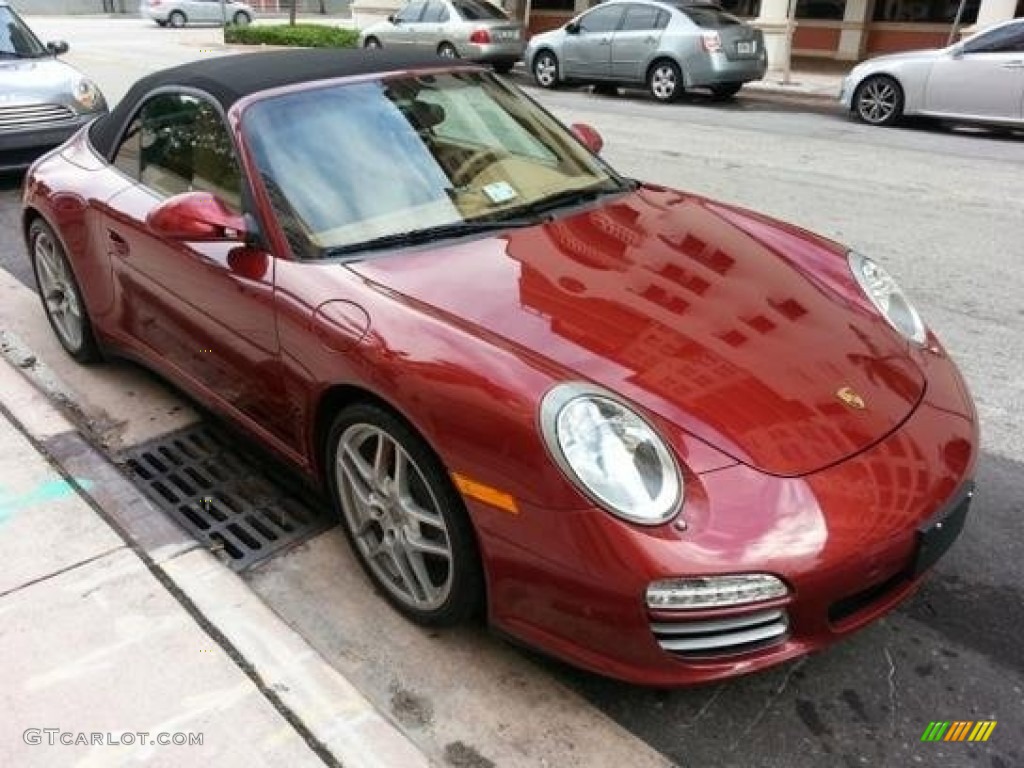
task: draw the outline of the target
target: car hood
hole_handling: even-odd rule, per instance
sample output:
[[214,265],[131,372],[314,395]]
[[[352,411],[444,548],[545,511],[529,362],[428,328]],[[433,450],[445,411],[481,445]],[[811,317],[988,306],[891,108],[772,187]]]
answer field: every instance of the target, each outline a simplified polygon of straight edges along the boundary
[[670,190],[644,187],[609,202],[544,224],[454,246],[390,253],[348,266],[362,277],[414,301],[419,307],[517,349],[546,357],[572,377],[593,381],[619,393],[738,460],[769,474],[797,477],[835,463],[881,440],[905,420],[923,395],[924,380],[904,341],[869,306],[850,276],[843,250],[834,244],[759,215]]
[[71,66],[51,57],[42,58],[10,59],[0,58],[0,105],[7,103],[29,103],[52,100],[70,95],[74,83],[80,76],[79,72]]

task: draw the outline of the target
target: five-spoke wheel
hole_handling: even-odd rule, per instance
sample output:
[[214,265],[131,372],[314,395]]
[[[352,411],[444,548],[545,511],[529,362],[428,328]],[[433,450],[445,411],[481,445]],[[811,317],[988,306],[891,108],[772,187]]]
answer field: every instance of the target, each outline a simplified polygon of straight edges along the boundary
[[482,580],[475,540],[465,509],[446,472],[429,447],[410,427],[385,409],[361,403],[340,412],[329,434],[330,487],[349,539],[367,573],[398,609],[420,623],[437,625],[458,623],[475,610],[482,593]]

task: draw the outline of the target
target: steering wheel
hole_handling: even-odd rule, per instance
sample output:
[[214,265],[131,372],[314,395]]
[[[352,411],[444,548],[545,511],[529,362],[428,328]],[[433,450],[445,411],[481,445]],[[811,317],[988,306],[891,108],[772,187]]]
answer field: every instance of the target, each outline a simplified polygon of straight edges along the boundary
[[474,153],[458,167],[452,176],[452,182],[458,186],[467,184],[489,166],[501,161],[511,153],[493,148],[488,148]]

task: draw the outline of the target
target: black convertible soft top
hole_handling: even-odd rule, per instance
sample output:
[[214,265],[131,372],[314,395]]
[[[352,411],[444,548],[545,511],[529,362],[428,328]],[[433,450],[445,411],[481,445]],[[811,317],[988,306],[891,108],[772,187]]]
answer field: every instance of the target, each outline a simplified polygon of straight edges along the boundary
[[219,103],[226,112],[237,101],[250,94],[298,83],[342,77],[452,66],[452,61],[432,54],[379,49],[303,49],[220,56],[203,59],[153,73],[137,81],[109,114],[94,121],[90,129],[90,138],[95,149],[109,158],[123,127],[135,112],[138,105],[154,89],[166,87],[186,87],[204,91]]

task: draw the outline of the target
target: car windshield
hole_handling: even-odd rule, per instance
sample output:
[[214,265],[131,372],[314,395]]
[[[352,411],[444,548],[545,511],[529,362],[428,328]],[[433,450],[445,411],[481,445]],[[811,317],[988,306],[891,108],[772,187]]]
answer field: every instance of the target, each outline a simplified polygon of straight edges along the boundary
[[256,102],[243,115],[243,133],[290,245],[299,258],[313,258],[388,244],[401,237],[475,231],[487,223],[498,226],[628,188],[626,183],[587,150],[564,127],[525,97],[486,72],[464,72],[400,77],[313,89]]
[[35,58],[48,55],[48,52],[31,31],[9,7],[0,5],[0,58]]

